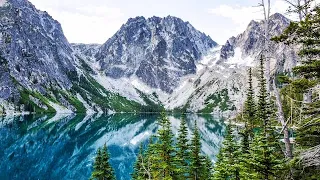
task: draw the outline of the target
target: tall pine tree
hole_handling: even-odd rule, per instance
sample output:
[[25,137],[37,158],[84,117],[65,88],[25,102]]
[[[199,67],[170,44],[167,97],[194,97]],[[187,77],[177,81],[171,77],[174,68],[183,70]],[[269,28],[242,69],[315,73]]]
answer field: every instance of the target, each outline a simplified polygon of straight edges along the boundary
[[170,122],[166,116],[164,112],[162,112],[159,121],[159,123],[161,127],[158,131],[158,137],[157,142],[153,145],[154,151],[155,154],[152,155],[153,167],[152,167],[155,176],[154,178],[164,179],[167,180],[172,179],[176,176],[176,172],[177,170],[175,164],[174,157],[176,154],[173,144],[173,134],[171,130],[171,126]]
[[299,22],[291,22],[290,24],[280,36],[272,38],[275,42],[283,42],[289,45],[293,44],[298,45],[301,47],[299,54],[302,64],[294,68],[295,78],[290,79],[290,85],[295,91],[297,93],[290,97],[295,101],[299,101],[300,100],[294,97],[299,97],[299,94],[304,94],[306,99],[302,102],[301,113],[298,124],[296,143],[296,148],[300,149],[298,153],[297,162],[303,162],[301,163],[297,163],[295,171],[297,178],[302,178],[311,179],[320,175],[320,156],[314,156],[314,152],[320,151],[320,74],[320,33],[319,29],[320,23],[320,6],[318,4],[313,8],[307,7],[303,7],[306,13],[305,19]]
[[201,156],[201,149],[200,134],[197,126],[197,122],[195,120],[195,128],[193,134],[193,136],[191,142],[191,152],[190,173],[190,178],[194,180],[200,180],[201,174],[202,165]]
[[180,122],[180,126],[178,132],[177,145],[177,152],[176,159],[177,163],[176,163],[178,167],[177,168],[181,177],[180,179],[186,179],[188,176],[190,171],[189,169],[190,155],[190,151],[188,141],[188,131],[186,123],[185,115],[183,115],[181,120]]
[[238,180],[240,179],[239,158],[239,148],[234,138],[232,128],[230,124],[229,124],[226,129],[226,135],[221,148],[217,157],[218,159],[214,166],[214,171],[213,178],[214,180],[229,179],[234,179]]
[[283,168],[284,158],[281,150],[279,144],[279,142],[276,138],[275,131],[272,127],[271,120],[270,122],[271,113],[270,104],[266,87],[266,80],[264,76],[264,60],[262,55],[260,60],[259,81],[259,91],[258,98],[257,117],[260,122],[260,130],[254,137],[253,142],[250,147],[249,151],[250,155],[250,159],[247,160],[248,167],[253,170],[253,174],[255,178],[267,180],[275,178],[279,178],[278,174]]
[[96,156],[93,167],[94,169],[93,173],[92,171],[91,179],[96,180],[115,180],[115,178],[114,171],[109,162],[109,155],[108,150],[106,144],[103,144],[105,145],[101,148],[98,148],[97,152],[97,156]]
[[143,149],[143,145],[141,143],[139,149],[139,155],[138,153],[137,159],[134,166],[134,172],[132,174],[132,179],[135,180],[141,180],[148,179],[147,173],[146,170],[146,161],[144,159]]

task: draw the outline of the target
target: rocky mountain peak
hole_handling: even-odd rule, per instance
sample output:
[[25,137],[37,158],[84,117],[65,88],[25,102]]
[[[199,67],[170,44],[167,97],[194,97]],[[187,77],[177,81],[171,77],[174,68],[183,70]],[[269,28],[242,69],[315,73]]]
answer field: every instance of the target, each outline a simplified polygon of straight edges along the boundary
[[[256,60],[258,59],[258,54],[261,53],[264,48],[264,30],[265,26],[264,25],[264,21],[256,21],[252,20],[249,24],[244,32],[235,37],[230,38],[226,43],[221,49],[221,59],[227,60],[228,58],[236,56],[236,57],[240,57],[245,60],[246,56]],[[269,24],[269,29],[270,37],[276,36],[281,34],[286,27],[290,24],[290,20],[281,14],[280,13],[276,13],[272,15],[271,14]],[[289,57],[295,61],[296,57],[293,57],[295,53],[292,50],[292,49],[282,44],[278,44],[271,42],[270,47],[271,45],[270,55],[274,56],[274,59],[283,59],[283,56]],[[290,69],[294,66],[295,62],[287,62],[285,69]],[[236,49],[238,49],[238,54],[235,53]]]
[[106,43],[102,45],[95,57],[99,61],[101,69],[108,76],[117,79],[127,77],[135,76],[143,82],[153,88],[158,88],[170,94],[178,84],[179,78],[185,75],[197,72],[195,63],[212,48],[217,45],[210,37],[202,33],[197,30],[187,22],[173,16],[169,16],[162,18],[154,16],[150,18],[138,17],[129,19],[114,36],[109,39]]

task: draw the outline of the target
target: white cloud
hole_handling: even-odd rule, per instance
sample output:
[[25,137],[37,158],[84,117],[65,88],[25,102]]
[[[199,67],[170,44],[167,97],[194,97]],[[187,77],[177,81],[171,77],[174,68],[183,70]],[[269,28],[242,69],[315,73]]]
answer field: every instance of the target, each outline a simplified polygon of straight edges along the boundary
[[100,4],[96,6],[80,3],[86,1],[79,1],[76,3],[69,1],[58,0],[56,1],[30,0],[35,6],[41,10],[46,10],[52,17],[60,22],[62,26],[65,36],[68,38],[69,42],[86,43],[103,43],[115,33],[126,20],[123,13],[122,13],[121,9],[114,7],[109,7],[104,4]]

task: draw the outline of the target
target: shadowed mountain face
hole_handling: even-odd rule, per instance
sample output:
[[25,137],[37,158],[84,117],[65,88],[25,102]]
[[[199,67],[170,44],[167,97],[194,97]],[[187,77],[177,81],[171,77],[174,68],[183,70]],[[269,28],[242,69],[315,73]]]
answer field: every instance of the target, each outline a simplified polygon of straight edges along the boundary
[[158,88],[166,92],[171,93],[173,89],[177,86],[177,83],[181,77],[188,74],[192,74],[196,72],[196,63],[202,56],[206,54],[209,49],[217,45],[210,37],[198,31],[189,23],[175,17],[169,16],[164,18],[154,17],[146,19],[142,17],[131,18],[121,27],[119,31],[104,44],[102,46],[99,51],[95,56],[100,65],[100,70],[104,71],[107,76],[114,78],[128,77],[135,75],[144,83],[153,88]]
[[[89,179],[92,169],[92,165],[96,149],[106,143],[108,146],[111,156],[111,163],[116,172],[117,179],[129,180],[140,143],[147,143],[148,138],[157,131],[158,125],[156,121],[158,115],[145,115],[119,114],[111,116],[97,116],[85,117],[80,115],[76,116],[53,117],[49,115],[45,116],[30,116],[11,118],[0,118],[0,144],[0,179],[4,180],[25,179],[23,178],[32,179]],[[187,117],[188,128],[190,133],[194,129],[193,125],[195,120],[197,120],[202,139],[203,152],[214,160],[223,139],[224,127],[223,122],[215,119],[211,116],[201,116],[191,115]],[[179,125],[179,116],[174,117],[169,117],[172,124],[173,132],[176,136]]]

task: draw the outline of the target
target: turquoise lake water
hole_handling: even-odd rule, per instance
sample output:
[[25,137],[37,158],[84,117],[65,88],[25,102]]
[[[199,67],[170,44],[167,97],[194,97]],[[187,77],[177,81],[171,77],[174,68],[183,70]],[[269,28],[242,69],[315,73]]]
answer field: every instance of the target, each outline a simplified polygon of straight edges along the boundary
[[[140,143],[147,143],[149,137],[156,132],[159,127],[157,123],[158,114],[130,114],[96,115],[89,116],[81,115],[31,115],[7,118],[0,117],[0,180],[30,179],[53,180],[78,179],[88,179],[91,175],[93,159],[97,148],[106,143],[109,149],[111,159],[110,161],[116,173],[117,179],[122,180],[126,180],[130,178]],[[187,123],[190,134],[194,127],[194,121],[197,121],[201,135],[202,149],[203,153],[209,155],[214,161],[223,140],[223,135],[225,131],[225,126],[222,119],[211,115],[203,115],[189,114],[187,117]],[[169,118],[172,124],[172,131],[176,136],[179,126],[180,120],[180,115],[171,115]]]

